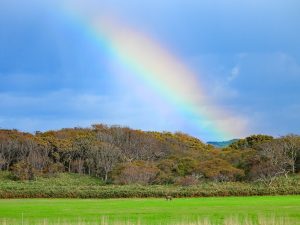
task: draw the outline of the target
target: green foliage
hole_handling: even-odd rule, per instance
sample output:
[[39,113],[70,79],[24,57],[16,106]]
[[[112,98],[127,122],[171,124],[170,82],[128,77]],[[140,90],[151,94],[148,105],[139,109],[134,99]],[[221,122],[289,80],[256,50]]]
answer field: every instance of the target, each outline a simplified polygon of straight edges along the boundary
[[271,136],[267,135],[263,135],[259,134],[260,135],[254,135],[244,138],[246,139],[241,139],[237,141],[236,141],[229,145],[229,147],[236,149],[241,149],[254,148],[258,145],[262,143],[272,141],[274,138]]
[[188,157],[186,157],[178,160],[176,171],[179,176],[184,176],[191,175],[196,169],[197,165],[197,161],[192,158]]
[[228,162],[222,159],[218,158],[214,158],[214,159],[202,162],[199,167],[199,172],[203,174],[204,174],[204,176],[210,179],[217,181],[230,181],[235,180],[236,177],[240,176],[240,177],[244,176],[244,171],[240,169],[238,169],[234,167]]

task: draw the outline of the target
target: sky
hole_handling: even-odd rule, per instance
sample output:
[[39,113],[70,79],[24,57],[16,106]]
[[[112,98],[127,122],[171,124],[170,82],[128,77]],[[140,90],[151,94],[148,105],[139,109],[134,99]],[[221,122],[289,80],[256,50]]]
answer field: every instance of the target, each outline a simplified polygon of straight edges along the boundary
[[163,1],[153,0],[99,0],[62,0],[28,1],[0,0],[0,128],[21,130],[30,132],[71,127],[86,127],[98,123],[126,126],[137,129],[164,131],[180,131],[197,137],[205,141],[217,141],[243,137],[253,134],[266,134],[277,136],[293,133],[300,134],[300,2],[296,0],[261,1],[255,0],[240,1],[236,0],[167,0]]

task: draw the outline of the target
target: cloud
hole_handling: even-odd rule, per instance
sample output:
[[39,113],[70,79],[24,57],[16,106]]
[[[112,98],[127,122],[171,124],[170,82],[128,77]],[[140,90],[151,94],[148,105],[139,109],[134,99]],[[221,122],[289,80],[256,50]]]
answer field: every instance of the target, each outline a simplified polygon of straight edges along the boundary
[[27,113],[38,114],[42,112],[57,113],[67,113],[72,114],[76,112],[88,112],[88,110],[92,114],[94,109],[108,102],[105,96],[94,95],[86,93],[77,93],[71,90],[65,89],[61,90],[56,90],[45,93],[38,95],[23,94],[13,93],[0,93],[0,104],[2,107],[2,113],[15,114],[25,114]]
[[236,66],[232,68],[230,75],[227,77],[227,81],[228,83],[234,80],[239,76],[240,72],[240,68],[237,64]]
[[[114,78],[107,67],[108,56],[100,49],[95,47],[95,43],[86,36],[81,23],[77,25],[76,10],[85,12],[83,16],[102,16],[115,13],[130,24],[145,31],[172,48],[185,61],[194,55],[201,55],[200,60],[193,65],[201,78],[206,94],[216,101],[218,106],[232,112],[234,116],[223,118],[219,123],[226,127],[240,127],[254,125],[257,132],[274,132],[278,130],[297,130],[296,125],[299,118],[299,107],[289,107],[296,104],[300,95],[299,39],[299,15],[294,1],[281,1],[271,6],[265,2],[257,4],[251,2],[239,4],[237,0],[223,1],[219,4],[212,4],[208,1],[175,1],[168,0],[163,2],[147,0],[142,2],[135,0],[129,2],[118,0],[107,1],[47,0],[43,1],[33,0],[22,2],[15,0],[4,0],[0,8],[0,23],[3,35],[0,35],[0,77],[0,126],[11,127],[27,130],[59,128],[79,125],[84,126],[94,122],[127,125],[143,129],[168,130],[184,129],[191,132],[172,110],[157,101],[148,94],[150,101],[139,98],[139,91],[134,91],[132,81],[125,88],[117,81],[119,72]],[[260,19],[264,17],[264,23],[258,23]],[[256,115],[260,115],[261,120],[256,119]]]
[[154,130],[167,130],[176,131],[180,129],[180,122],[172,112],[165,112],[164,116],[153,105],[133,99],[130,94],[122,93],[115,95],[101,95],[85,92],[79,93],[75,91],[66,89],[62,89],[38,95],[27,95],[7,92],[5,93],[0,93],[0,103],[1,107],[0,122],[0,128],[14,128],[32,132],[37,130],[58,129],[65,127],[84,126],[88,126],[95,123],[103,123],[112,125],[117,124],[117,125],[130,126],[137,129]]

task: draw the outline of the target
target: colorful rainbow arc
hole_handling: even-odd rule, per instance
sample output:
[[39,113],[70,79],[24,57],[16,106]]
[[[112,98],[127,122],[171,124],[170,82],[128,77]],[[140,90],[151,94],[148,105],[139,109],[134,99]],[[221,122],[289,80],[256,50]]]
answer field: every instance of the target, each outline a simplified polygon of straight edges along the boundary
[[178,58],[171,54],[150,37],[130,28],[113,20],[94,19],[88,22],[78,16],[73,14],[73,19],[76,18],[77,24],[80,24],[84,31],[101,49],[105,49],[107,53],[123,67],[127,70],[132,77],[142,82],[162,98],[166,100],[174,109],[180,112],[183,117],[193,122],[200,132],[206,133],[212,138],[219,140],[240,136],[242,132],[242,128],[232,126],[233,119],[232,116],[220,108],[213,106],[208,96],[204,94],[204,88],[200,86],[198,76],[189,70]]

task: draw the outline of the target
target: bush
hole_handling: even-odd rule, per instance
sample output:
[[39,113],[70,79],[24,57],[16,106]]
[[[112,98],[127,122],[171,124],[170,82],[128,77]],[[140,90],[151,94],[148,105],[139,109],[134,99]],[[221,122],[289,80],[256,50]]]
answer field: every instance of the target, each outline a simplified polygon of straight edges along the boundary
[[59,173],[64,171],[64,165],[63,165],[60,163],[53,163],[55,164],[50,164],[49,166],[45,168],[43,172],[45,177],[50,177],[54,176]]
[[17,180],[34,180],[35,178],[39,173],[39,172],[32,167],[30,163],[23,161],[21,161],[17,163],[12,167],[12,173],[13,177]]
[[215,159],[205,161],[200,164],[199,168],[199,172],[205,176],[207,178],[216,181],[235,181],[237,177],[241,177],[244,176],[244,171],[240,169],[234,167],[228,162],[224,160],[219,158],[215,158]]
[[196,177],[192,176],[187,176],[179,178],[176,182],[177,185],[186,186],[190,186],[199,184],[199,180]]
[[291,177],[287,179],[283,178],[279,178],[273,182],[272,186],[267,186],[261,183],[227,182],[218,183],[212,182],[200,183],[196,185],[188,186],[164,185],[150,185],[146,186],[140,185],[105,185],[98,179],[83,175],[73,174],[59,174],[55,177],[49,178],[36,177],[35,181],[14,181],[10,179],[8,174],[1,175],[0,171],[0,198],[107,198],[162,197],[166,195],[170,195],[174,197],[197,197],[220,196],[240,196],[263,195],[287,195],[300,194],[300,176]]
[[115,177],[116,183],[123,184],[138,184],[145,185],[153,183],[155,178],[159,171],[155,166],[148,163],[140,162],[136,161],[138,162],[124,164],[120,169],[119,167],[119,171]]

